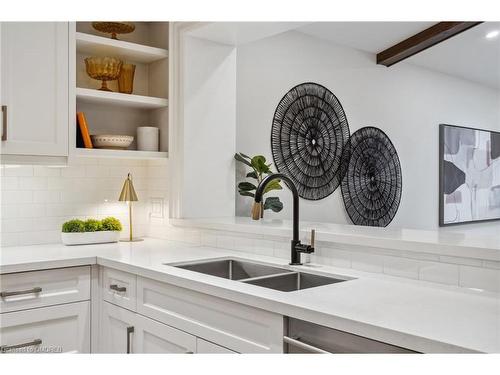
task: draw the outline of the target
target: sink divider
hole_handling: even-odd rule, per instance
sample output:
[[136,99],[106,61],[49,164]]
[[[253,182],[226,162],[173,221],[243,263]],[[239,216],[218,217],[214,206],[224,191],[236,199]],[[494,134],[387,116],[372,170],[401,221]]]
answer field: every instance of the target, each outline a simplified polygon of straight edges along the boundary
[[274,274],[259,276],[244,279],[236,280],[237,281],[246,283],[252,281],[266,279],[281,276],[288,275],[292,275],[300,273],[297,271],[288,271],[286,272],[278,273]]

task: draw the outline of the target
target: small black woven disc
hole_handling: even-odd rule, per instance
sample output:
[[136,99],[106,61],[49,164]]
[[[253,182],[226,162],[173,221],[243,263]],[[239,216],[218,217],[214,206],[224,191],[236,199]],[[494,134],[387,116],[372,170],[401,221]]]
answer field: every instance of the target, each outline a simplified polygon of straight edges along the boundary
[[344,146],[347,142],[349,137],[349,129],[347,120],[341,104],[334,94],[323,86],[315,83],[303,83],[292,88],[280,101],[275,112],[272,125],[271,138],[272,154],[277,170],[291,178],[296,186],[301,197],[310,200],[318,200],[327,197],[338,187],[342,178],[340,168]]
[[394,145],[383,131],[374,127],[364,127],[352,134],[345,148],[343,158],[343,166],[346,170],[341,185],[342,195],[347,213],[354,224],[359,225],[385,227],[392,221],[398,209],[401,197],[402,185],[402,176],[400,162]]

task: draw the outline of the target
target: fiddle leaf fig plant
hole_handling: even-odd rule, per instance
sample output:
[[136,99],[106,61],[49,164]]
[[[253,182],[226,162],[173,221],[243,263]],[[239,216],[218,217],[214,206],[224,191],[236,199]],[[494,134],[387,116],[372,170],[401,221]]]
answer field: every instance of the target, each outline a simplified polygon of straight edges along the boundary
[[[238,193],[242,196],[254,197],[257,187],[265,176],[273,173],[271,170],[272,163],[267,163],[265,157],[261,155],[257,155],[252,157],[242,153],[237,153],[233,156],[236,160],[251,168],[251,171],[246,174],[246,177],[257,181],[254,183],[246,181],[238,183]],[[263,206],[261,210],[261,217],[263,217],[264,210],[270,209],[274,212],[278,212],[282,210],[283,204],[278,197],[266,197],[263,202]],[[272,180],[266,187],[264,191],[264,195],[274,190],[283,190],[279,180]]]

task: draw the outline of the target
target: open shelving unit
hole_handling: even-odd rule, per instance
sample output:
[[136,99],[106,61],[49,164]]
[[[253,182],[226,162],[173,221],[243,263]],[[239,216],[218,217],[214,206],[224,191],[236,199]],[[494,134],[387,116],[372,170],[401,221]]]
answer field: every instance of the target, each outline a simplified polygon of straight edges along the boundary
[[84,102],[100,104],[106,104],[120,106],[125,106],[133,108],[152,109],[164,108],[168,106],[168,100],[163,98],[152,97],[140,95],[126,94],[111,92],[101,91],[93,89],[81,88],[76,88],[76,99]]
[[[166,159],[168,155],[168,43],[169,22],[135,22],[136,28],[133,33],[117,35],[120,40],[114,39],[93,29],[90,22],[76,22],[73,27],[74,59],[75,68],[73,76],[75,112],[84,112],[91,135],[106,134],[129,135],[136,137],[137,128],[141,126],[154,126],[160,128],[160,147],[158,152],[140,151],[136,149],[136,138],[128,150],[90,149],[76,147],[77,124],[75,119],[74,132],[71,137],[70,150],[72,155],[80,157],[107,157],[145,159]],[[100,81],[91,78],[86,74],[85,58],[92,56],[106,56],[118,58],[125,63],[135,64],[134,90],[131,94],[119,93],[117,81],[108,81],[108,86],[112,91],[99,91]],[[75,113],[71,117],[77,117]]]

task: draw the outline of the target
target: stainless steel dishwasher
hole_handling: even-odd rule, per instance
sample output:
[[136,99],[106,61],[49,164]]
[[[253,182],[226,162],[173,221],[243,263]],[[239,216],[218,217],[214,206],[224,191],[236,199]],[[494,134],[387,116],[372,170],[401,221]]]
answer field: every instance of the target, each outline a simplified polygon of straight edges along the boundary
[[286,318],[285,325],[287,333],[284,337],[284,349],[285,353],[319,353],[323,354],[346,353],[416,353],[414,351],[352,334],[316,324],[293,318]]

